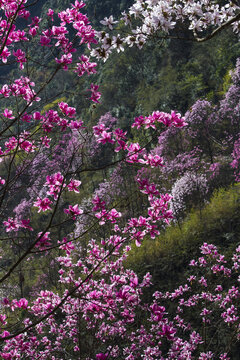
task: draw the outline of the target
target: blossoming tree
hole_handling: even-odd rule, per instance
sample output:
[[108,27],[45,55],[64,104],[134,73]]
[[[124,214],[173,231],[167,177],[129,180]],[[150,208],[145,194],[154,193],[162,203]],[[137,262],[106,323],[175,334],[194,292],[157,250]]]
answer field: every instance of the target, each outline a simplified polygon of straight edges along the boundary
[[[124,50],[124,45],[130,46],[137,45],[140,49],[147,40],[153,36],[160,39],[171,38],[181,39],[190,41],[201,42],[209,40],[228,27],[231,27],[235,33],[239,33],[239,23],[240,17],[239,13],[240,5],[238,1],[224,1],[219,4],[218,2],[209,0],[194,1],[194,0],[187,1],[183,0],[179,1],[175,0],[166,1],[152,0],[136,0],[128,10],[123,12],[120,20],[129,28],[126,36],[119,34],[113,34],[102,31],[97,34],[102,44],[101,46],[94,49],[91,53],[100,58],[106,59],[115,48],[119,52]],[[114,26],[119,23],[111,17],[105,18],[102,22],[110,31],[114,31]],[[185,29],[188,29],[188,36],[185,35]]]
[[[102,57],[112,48],[121,49],[122,43],[142,45],[152,33],[160,31],[167,33],[179,22],[189,20],[193,38],[200,41],[198,33],[210,29],[201,41],[206,40],[226,27],[233,25],[234,31],[238,31],[239,7],[236,1],[219,7],[212,1],[193,2],[189,1],[137,1],[124,16],[127,24],[133,15],[143,23],[123,40],[118,37],[112,38],[95,32],[83,10],[85,3],[77,0],[66,9],[57,13],[49,8],[43,19],[30,15],[35,3],[25,0],[2,0],[1,5],[0,40],[0,57],[7,74],[0,89],[2,104],[0,133],[1,137],[0,159],[2,172],[0,182],[1,246],[1,303],[0,326],[1,358],[6,359],[95,359],[102,360],[114,358],[135,359],[182,359],[191,358],[208,359],[214,356],[211,347],[212,339],[219,338],[218,327],[212,324],[214,316],[220,316],[222,326],[234,341],[239,340],[238,291],[235,274],[239,271],[239,246],[233,256],[233,267],[226,267],[224,258],[213,245],[204,244],[201,249],[203,256],[190,264],[207,273],[189,277],[188,283],[171,293],[155,293],[150,304],[142,302],[143,290],[151,285],[151,277],[148,272],[142,280],[131,270],[125,269],[123,263],[134,242],[139,247],[146,236],[156,238],[163,224],[168,224],[173,217],[169,205],[171,198],[168,193],[161,193],[157,185],[146,180],[139,180],[139,189],[147,198],[147,209],[137,217],[122,218],[120,211],[108,204],[95,193],[86,208],[80,203],[81,194],[88,185],[85,175],[103,169],[92,163],[88,147],[95,142],[99,146],[109,146],[120,157],[103,166],[109,168],[120,163],[151,168],[163,168],[164,158],[150,151],[148,145],[130,141],[125,131],[116,127],[110,129],[106,121],[100,121],[90,130],[65,96],[71,89],[63,90],[65,72],[70,72],[73,88],[84,74],[91,75],[96,72],[97,63],[91,61],[88,53]],[[156,130],[159,126],[176,129],[186,126],[185,119],[175,111],[167,113],[156,110],[151,115],[136,117],[132,127]],[[47,288],[44,284],[33,292],[23,289],[24,277],[43,264],[43,259],[57,270],[57,285]],[[183,316],[187,307],[198,307],[204,333],[200,334],[195,323]],[[91,83],[82,94],[96,104],[101,100],[98,85]],[[109,229],[105,237],[91,238],[91,230],[100,225]],[[222,359],[228,359],[229,342],[220,346],[215,355]],[[167,306],[162,304],[169,300],[178,301],[175,315],[168,314]],[[226,286],[214,284],[220,276],[231,278]],[[115,21],[111,17],[102,21],[111,28]],[[104,41],[100,49],[97,44],[96,35]],[[76,232],[75,224],[83,224]],[[194,283],[199,287],[195,292]]]

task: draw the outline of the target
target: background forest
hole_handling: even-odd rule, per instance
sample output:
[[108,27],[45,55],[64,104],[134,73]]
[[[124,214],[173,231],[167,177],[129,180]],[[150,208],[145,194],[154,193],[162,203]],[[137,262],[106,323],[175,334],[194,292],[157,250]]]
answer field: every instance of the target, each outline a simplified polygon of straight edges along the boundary
[[[7,335],[22,330],[21,324],[28,326],[33,319],[24,321],[26,308],[22,305],[15,322],[15,313],[11,314],[12,298],[26,299],[41,296],[49,301],[50,292],[65,297],[67,291],[71,292],[74,276],[79,276],[78,280],[94,268],[95,261],[111,237],[113,225],[121,227],[133,242],[128,256],[121,254],[123,270],[128,272],[130,294],[134,285],[135,274],[141,283],[143,304],[150,304],[153,294],[168,292],[168,295],[156,297],[151,309],[156,308],[157,299],[161,299],[169,316],[175,316],[172,293],[191,276],[193,267],[189,266],[191,260],[200,256],[200,246],[207,242],[217,247],[227,261],[231,261],[234,251],[240,244],[240,56],[239,35],[227,28],[211,39],[201,43],[173,38],[154,35],[140,50],[135,46],[126,48],[123,52],[114,52],[107,60],[98,62],[97,73],[77,78],[73,72],[60,70],[41,93],[41,110],[34,104],[35,117],[55,116],[60,102],[62,112],[69,115],[72,108],[84,122],[83,134],[64,132],[67,124],[61,123],[61,132],[53,132],[50,146],[43,151],[39,148],[36,155],[27,156],[21,152],[15,154],[11,163],[12,152],[1,163],[0,194],[2,223],[0,268],[2,280],[11,268],[10,279],[2,284],[1,293],[2,302],[9,307]],[[19,349],[13,341],[3,345],[1,355],[3,359],[137,359],[129,355],[136,350],[127,345],[123,334],[115,334],[111,327],[95,331],[101,319],[99,314],[103,309],[97,307],[98,296],[95,292],[103,274],[103,283],[108,270],[107,265],[104,272],[90,277],[96,286],[89,284],[94,306],[87,305],[76,291],[73,298],[83,302],[83,315],[77,317],[78,344],[54,336],[59,326],[63,334],[69,323],[60,312],[38,328],[39,334],[49,328],[55,343],[51,347],[46,339],[39,341],[39,358],[35,353],[19,355]],[[237,289],[234,299],[236,320],[226,321],[222,327],[210,325],[211,311],[204,314],[196,307],[193,323],[204,340],[194,359],[239,359],[239,303],[239,293]],[[54,71],[55,61],[48,47],[39,47],[39,43],[33,40],[31,44],[23,43],[21,48],[29,54],[29,62],[23,71],[36,83],[45,84]],[[106,28],[99,22],[112,14],[117,19],[134,1],[88,0],[84,9],[94,29],[100,31]],[[136,224],[139,229],[142,214],[156,211],[148,197],[169,193],[172,199],[161,198],[166,210],[156,226],[152,224],[149,232],[137,235],[132,229]],[[0,80],[2,108],[20,110],[23,100],[14,102],[4,94],[4,84],[22,76],[18,66],[12,62],[0,68]],[[59,201],[60,211],[56,210],[53,223],[46,211],[37,211],[41,198],[50,194],[58,201],[58,192],[65,190],[63,183],[68,176],[68,190]],[[155,126],[146,125],[154,109],[184,119],[186,126],[164,126],[160,123]],[[70,5],[68,0],[37,1],[32,8],[32,16],[44,17],[50,7],[57,13]],[[86,266],[82,273],[74,268],[68,257],[77,238],[75,261],[80,254],[86,260],[97,244],[99,252]],[[133,160],[134,152],[125,157],[122,142],[127,137],[132,144],[140,144],[138,152],[144,147],[142,163]],[[18,268],[13,268],[32,241],[31,228],[45,228],[44,234],[34,233],[39,239],[29,253],[29,260],[19,263]],[[132,331],[147,323],[146,307],[139,308],[134,304],[137,309],[134,321],[129,321]],[[98,84],[102,99],[90,104],[88,90],[90,82]],[[37,133],[41,125],[31,127],[28,109],[24,114],[23,131]],[[228,279],[224,271],[222,283],[233,292],[237,287],[237,274]],[[31,224],[23,222],[21,232],[15,232],[16,222],[31,217]],[[130,318],[133,305],[129,301],[121,312]],[[170,334],[162,345],[164,354],[169,352]],[[8,128],[10,137],[18,131],[18,123]],[[114,134],[115,138],[101,138],[102,130]],[[146,354],[144,360],[160,359],[160,355]],[[195,275],[202,279],[203,265],[199,265]],[[182,359],[171,347],[172,355],[165,358]],[[21,18],[16,23],[22,30],[27,26]],[[9,179],[9,187],[5,192],[2,179]],[[125,30],[121,21],[117,26],[117,33]],[[220,280],[209,274],[210,284]],[[187,25],[179,29],[182,36],[187,32]],[[1,147],[6,146],[7,136],[1,138]],[[1,115],[4,127],[4,116],[11,120],[11,113]],[[215,251],[213,258],[220,263],[221,259]],[[50,188],[55,180],[60,190]],[[158,310],[152,310],[155,317],[161,318]],[[79,123],[72,123],[72,129],[78,129]],[[151,280],[146,281],[146,274],[151,273]],[[83,44],[84,51],[89,55],[87,45]],[[119,291],[118,295],[123,300],[125,295]],[[218,357],[211,357],[212,348]],[[59,300],[56,295],[53,302],[57,305]],[[126,351],[114,350],[114,345]],[[37,317],[46,313],[38,310]],[[154,166],[161,163],[164,158],[164,166]],[[50,204],[45,203],[46,210],[50,209]],[[67,173],[63,180],[61,172]],[[75,181],[69,178],[74,173]],[[164,333],[161,327],[159,338]],[[192,317],[189,311],[187,320]],[[205,357],[201,353],[211,354]]]

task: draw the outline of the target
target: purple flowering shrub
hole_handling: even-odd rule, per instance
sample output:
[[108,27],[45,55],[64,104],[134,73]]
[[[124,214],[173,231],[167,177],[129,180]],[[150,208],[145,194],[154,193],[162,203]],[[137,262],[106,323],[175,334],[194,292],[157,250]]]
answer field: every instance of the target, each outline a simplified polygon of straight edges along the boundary
[[208,184],[206,176],[203,175],[205,174],[199,175],[195,173],[186,172],[183,176],[176,181],[173,186],[171,192],[172,199],[171,200],[170,207],[173,212],[174,216],[178,219],[182,218],[191,208],[198,207],[202,207],[207,196],[208,190]]
[[240,136],[234,143],[234,147],[232,155],[233,161],[231,162],[231,166],[234,170],[235,178],[238,183],[240,180],[240,161],[239,163],[240,157]]

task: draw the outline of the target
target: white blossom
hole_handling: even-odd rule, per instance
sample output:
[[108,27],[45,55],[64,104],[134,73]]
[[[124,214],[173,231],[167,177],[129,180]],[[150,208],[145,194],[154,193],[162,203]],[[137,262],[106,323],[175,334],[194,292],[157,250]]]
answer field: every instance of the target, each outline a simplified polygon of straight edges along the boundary
[[[150,36],[159,31],[168,34],[171,29],[172,32],[179,22],[184,23],[188,23],[188,29],[192,32],[192,36],[198,39],[199,34],[206,31],[206,36],[211,35],[212,31],[219,27],[228,21],[232,20],[240,11],[240,6],[231,2],[220,6],[218,2],[212,0],[135,0],[134,4],[127,11],[123,12],[121,18],[127,27],[127,34],[123,37],[118,36],[112,37],[104,32],[104,36],[97,35],[103,51],[92,51],[93,56],[101,57],[105,60],[114,48],[118,51],[123,51],[123,43],[130,47],[135,45],[141,48]],[[108,26],[110,30],[113,30],[113,25],[117,23],[112,15],[108,18],[106,17],[100,22],[104,25]],[[232,28],[235,33],[239,33],[240,29],[240,24],[237,20],[232,23]],[[140,19],[137,26],[133,26],[135,18]]]
[[117,23],[118,23],[118,21],[114,21],[113,18],[112,14],[109,18],[105,17],[104,20],[101,20],[100,23],[104,25],[109,27],[110,31],[111,30],[113,29],[113,25]]

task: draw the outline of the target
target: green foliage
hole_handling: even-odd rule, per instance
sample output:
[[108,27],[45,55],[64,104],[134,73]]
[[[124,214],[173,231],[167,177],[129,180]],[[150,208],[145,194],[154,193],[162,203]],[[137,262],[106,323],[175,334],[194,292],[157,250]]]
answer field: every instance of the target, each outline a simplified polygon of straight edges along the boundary
[[222,90],[223,88],[222,94],[225,94],[231,85],[232,83],[231,70],[228,70],[225,75],[223,79]]
[[[108,110],[121,105],[130,110],[130,114],[139,115],[139,108],[142,114],[146,114],[150,112],[154,109],[159,109],[163,111],[169,111],[174,108],[184,113],[198,98],[206,98],[216,103],[226,90],[229,84],[229,75],[226,75],[234,66],[236,59],[240,54],[240,48],[236,38],[230,32],[226,31],[207,43],[198,44],[192,43],[184,43],[177,40],[165,41],[156,41],[156,38],[143,47],[141,53],[135,49],[128,49],[123,53],[113,55],[104,65],[100,71],[100,77],[102,85],[103,103]],[[116,80],[112,82],[113,77]]]

